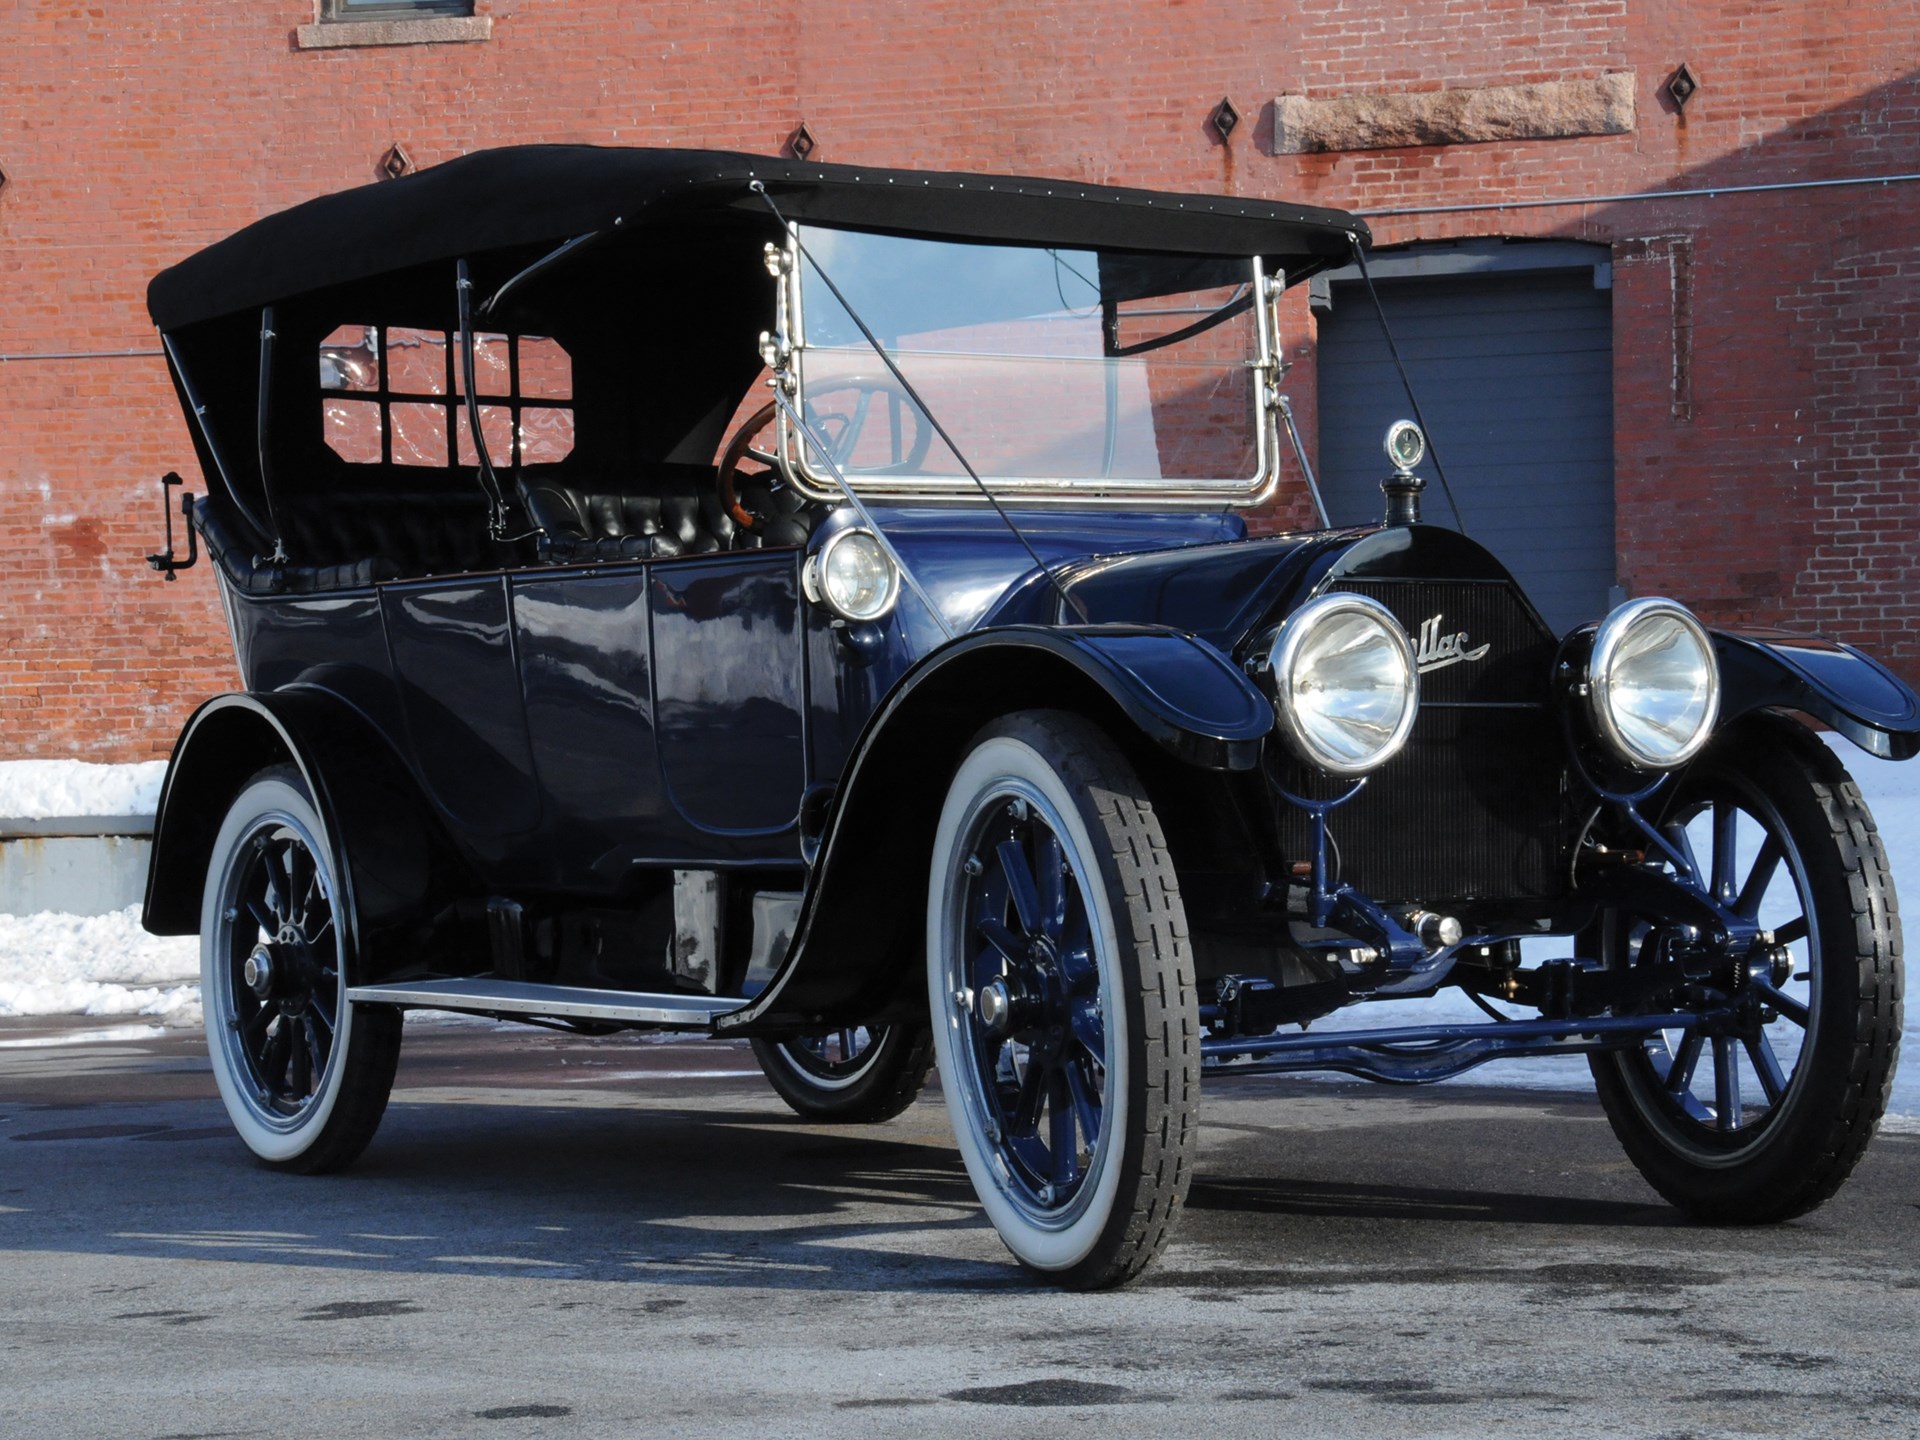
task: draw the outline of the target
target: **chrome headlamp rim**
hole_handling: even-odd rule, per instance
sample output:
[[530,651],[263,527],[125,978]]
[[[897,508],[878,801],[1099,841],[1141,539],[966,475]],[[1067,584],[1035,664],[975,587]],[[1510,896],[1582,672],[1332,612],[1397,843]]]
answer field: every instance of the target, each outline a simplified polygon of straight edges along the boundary
[[[891,613],[898,601],[902,586],[901,572],[877,537],[865,525],[849,525],[828,536],[808,558],[802,570],[802,587],[809,601],[824,605],[840,618],[852,624],[869,624],[883,619]],[[885,565],[888,578],[887,588],[881,602],[869,611],[854,614],[837,602],[826,582],[829,560],[834,550],[854,536],[862,536],[876,547]]]
[[[1616,607],[1598,626],[1587,662],[1588,709],[1600,738],[1616,758],[1639,770],[1673,770],[1695,758],[1710,740],[1717,720],[1721,688],[1717,660],[1706,629],[1687,607],[1666,597],[1644,597]],[[1701,720],[1694,734],[1671,755],[1656,755],[1635,744],[1620,725],[1612,704],[1613,666],[1620,649],[1635,628],[1656,617],[1674,620],[1687,632],[1699,649],[1705,670],[1707,695]]]
[[[1406,745],[1419,709],[1419,674],[1411,640],[1392,612],[1382,603],[1366,595],[1340,593],[1320,596],[1297,609],[1282,622],[1264,657],[1256,664],[1256,672],[1263,677],[1284,737],[1294,754],[1323,773],[1338,777],[1360,777],[1371,773],[1391,759]],[[1395,649],[1407,680],[1407,691],[1401,714],[1386,743],[1359,761],[1328,755],[1316,742],[1293,705],[1291,677],[1302,648],[1321,625],[1340,614],[1361,614],[1374,621]]]

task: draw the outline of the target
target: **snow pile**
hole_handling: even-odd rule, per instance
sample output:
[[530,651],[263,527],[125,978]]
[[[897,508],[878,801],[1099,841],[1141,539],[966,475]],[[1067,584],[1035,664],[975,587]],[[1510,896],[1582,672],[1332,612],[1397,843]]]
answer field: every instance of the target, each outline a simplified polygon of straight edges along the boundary
[[0,1016],[81,1015],[147,1015],[177,1024],[201,1023],[198,937],[154,937],[140,929],[138,906],[103,916],[83,917],[53,913],[19,916],[0,914]]
[[0,761],[0,818],[17,819],[151,815],[155,813],[166,768],[164,761],[117,765],[60,759]]

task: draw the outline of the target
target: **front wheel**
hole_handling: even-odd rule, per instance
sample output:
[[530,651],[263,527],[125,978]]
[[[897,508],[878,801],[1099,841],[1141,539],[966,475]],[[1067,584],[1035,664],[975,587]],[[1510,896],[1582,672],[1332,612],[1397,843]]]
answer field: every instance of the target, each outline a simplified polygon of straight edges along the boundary
[[213,1076],[237,1133],[258,1158],[275,1167],[310,1174],[344,1167],[360,1154],[381,1122],[395,1074],[401,1036],[400,1014],[389,1007],[358,1007],[347,1001],[346,905],[317,811],[299,775],[288,766],[259,773],[234,799],[215,841],[201,910],[202,995]]
[[936,831],[929,896],[928,979],[934,1038],[945,1098],[961,1156],[983,1206],[1005,1244],[1022,1263],[1070,1289],[1092,1289],[1123,1283],[1144,1269],[1166,1244],[1187,1191],[1197,1136],[1200,1056],[1193,965],[1176,875],[1158,819],[1132,766],[1097,727],[1076,715],[1041,711],[1009,716],[978,735],[952,780]]
[[924,1022],[903,1024],[853,1026],[784,1041],[753,1039],[752,1049],[771,1086],[797,1115],[812,1122],[847,1124],[878,1123],[900,1115],[917,1097],[933,1065],[931,1037]]
[[[1596,1088],[1613,1129],[1643,1176],[1669,1201],[1705,1220],[1722,1223],[1769,1223],[1807,1212],[1832,1195],[1861,1157],[1887,1101],[1902,1027],[1901,941],[1895,894],[1885,854],[1857,787],[1830,749],[1791,721],[1749,723],[1721,737],[1674,783],[1660,819],[1660,829],[1691,863],[1704,889],[1761,931],[1766,950],[1758,960],[1733,962],[1700,983],[1732,1014],[1696,1029],[1655,1034],[1642,1046],[1591,1057]],[[1601,947],[1611,967],[1626,974],[1655,962],[1673,933],[1656,918],[1614,913],[1601,922]]]

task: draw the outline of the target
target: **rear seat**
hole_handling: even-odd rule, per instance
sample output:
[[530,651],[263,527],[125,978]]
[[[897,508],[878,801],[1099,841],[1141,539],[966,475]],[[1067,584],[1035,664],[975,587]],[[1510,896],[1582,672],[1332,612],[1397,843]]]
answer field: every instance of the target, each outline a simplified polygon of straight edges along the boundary
[[481,493],[402,493],[287,499],[275,506],[288,555],[287,563],[270,564],[226,502],[207,495],[195,504],[195,522],[210,556],[239,591],[253,595],[304,594],[364,587],[387,581],[515,567],[529,563],[580,564],[802,544],[827,507],[810,504],[792,490],[743,476],[738,497],[754,513],[770,518],[761,531],[746,532],[721,508],[711,467],[685,466],[659,473],[656,488],[646,495],[583,490],[546,476],[520,482],[518,495],[534,533],[530,543],[494,542],[487,533],[487,505]]
[[289,561],[272,564],[259,552],[266,547],[249,537],[226,504],[208,495],[195,504],[195,521],[210,555],[238,590],[250,594],[301,594],[362,587],[384,581],[507,567],[520,562],[514,547],[493,542],[487,534],[487,508],[478,492],[339,496],[325,499],[288,499],[275,506]]

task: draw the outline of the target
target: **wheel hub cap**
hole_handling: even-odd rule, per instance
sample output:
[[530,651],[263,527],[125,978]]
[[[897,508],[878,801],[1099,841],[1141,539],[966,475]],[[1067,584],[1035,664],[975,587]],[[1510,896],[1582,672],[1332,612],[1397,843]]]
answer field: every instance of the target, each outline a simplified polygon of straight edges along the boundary
[[981,989],[976,996],[976,1015],[983,1028],[996,1037],[1004,1036],[1009,1029],[1012,1006],[1012,1000],[1004,981],[996,980]]
[[271,953],[265,945],[256,947],[244,962],[242,976],[244,982],[255,995],[262,1000],[268,999],[272,992],[275,967]]

